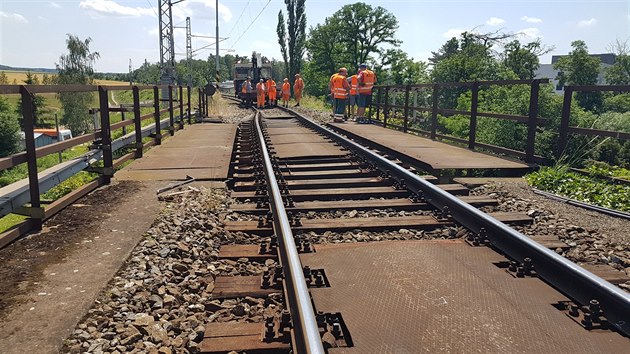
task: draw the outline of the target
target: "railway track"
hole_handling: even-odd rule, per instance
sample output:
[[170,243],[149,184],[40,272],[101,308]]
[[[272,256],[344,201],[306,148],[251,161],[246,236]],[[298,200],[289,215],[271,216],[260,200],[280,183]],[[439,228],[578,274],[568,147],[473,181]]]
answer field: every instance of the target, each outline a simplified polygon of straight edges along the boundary
[[279,260],[272,269],[265,270],[261,276],[217,277],[214,296],[218,298],[263,297],[279,292],[283,294],[287,311],[267,315],[264,324],[217,325],[206,328],[207,337],[201,347],[204,352],[251,351],[287,351],[291,348],[297,353],[321,353],[335,347],[342,352],[356,348],[354,338],[364,338],[367,328],[349,324],[343,312],[328,311],[322,297],[335,297],[334,293],[325,291],[338,285],[344,269],[314,268],[309,264],[322,264],[323,252],[317,252],[327,244],[345,242],[347,237],[364,236],[358,240],[463,239],[473,248],[489,249],[501,255],[496,265],[515,278],[539,278],[567,297],[554,306],[584,329],[612,332],[627,336],[630,332],[630,298],[626,292],[549,250],[559,245],[555,240],[542,240],[538,243],[507,225],[525,225],[532,220],[525,214],[503,212],[485,213],[477,209],[497,204],[493,199],[469,195],[466,187],[456,184],[443,184],[393,157],[386,158],[309,119],[289,110],[271,116],[257,112],[251,121],[241,125],[234,155],[231,197],[237,202],[230,208],[243,217],[226,223],[226,230],[260,236],[260,243],[255,245],[227,245],[222,247],[219,257],[264,262],[268,259]]

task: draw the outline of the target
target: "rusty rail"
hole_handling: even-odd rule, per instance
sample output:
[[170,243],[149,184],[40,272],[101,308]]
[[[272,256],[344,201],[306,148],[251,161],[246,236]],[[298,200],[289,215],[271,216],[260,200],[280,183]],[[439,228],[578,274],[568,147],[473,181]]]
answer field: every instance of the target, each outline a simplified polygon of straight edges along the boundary
[[323,347],[310,296],[288,217],[283,203],[282,196],[274,172],[273,166],[268,152],[268,148],[260,125],[260,113],[257,111],[254,121],[257,136],[261,152],[270,202],[270,206],[273,214],[274,227],[278,240],[280,258],[285,276],[287,303],[291,311],[295,342],[296,347],[292,349],[297,353],[304,353],[321,354],[325,353]]

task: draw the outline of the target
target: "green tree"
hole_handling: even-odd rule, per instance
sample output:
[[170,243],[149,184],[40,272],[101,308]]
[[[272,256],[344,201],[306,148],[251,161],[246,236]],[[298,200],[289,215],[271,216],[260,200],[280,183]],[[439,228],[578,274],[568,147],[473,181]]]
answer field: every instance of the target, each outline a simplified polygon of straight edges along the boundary
[[630,85],[630,49],[628,41],[622,42],[618,40],[608,49],[616,54],[615,63],[605,70],[605,77],[608,84],[615,85]]
[[34,75],[29,71],[27,71],[26,75],[26,79],[24,81],[25,84],[30,85],[34,84],[35,78],[34,80]]
[[18,133],[20,129],[16,116],[7,110],[2,110],[4,111],[0,111],[0,157],[4,157],[12,154],[18,151],[19,144],[20,138]]
[[403,85],[417,83],[425,83],[429,81],[428,72],[427,73],[428,65],[424,62],[420,61],[416,61],[412,58],[408,58],[408,54],[399,49],[390,49],[385,53],[383,63],[390,66],[388,68],[379,70],[382,83],[386,84]]
[[44,73],[42,77],[42,84],[45,85],[49,85],[50,83],[50,76],[49,78],[48,74]]
[[288,64],[289,62],[287,47],[286,30],[284,15],[281,9],[278,14],[278,22],[276,31],[278,36],[278,43],[279,43],[285,67],[285,76],[290,77],[290,71],[289,73],[290,68]]
[[305,0],[285,0],[288,17],[288,21],[286,21],[286,31],[285,28],[284,17],[279,12],[277,31],[278,39],[283,57],[287,63],[289,69],[288,71],[289,77],[293,77],[297,73],[301,72],[303,56],[305,51],[306,29]]
[[5,85],[9,83],[8,77],[4,71],[1,71],[0,74],[0,84]]
[[[596,85],[601,63],[599,57],[589,56],[588,47],[584,41],[578,40],[571,43],[573,50],[566,56],[560,58],[554,66],[555,69],[560,70],[559,79],[561,85]],[[592,111],[597,111],[601,109],[602,101],[602,97],[600,93],[596,92],[576,92],[576,99],[582,108]]]
[[384,46],[397,47],[401,42],[395,38],[395,34],[398,27],[398,21],[395,16],[384,8],[379,6],[376,7],[360,2],[343,6],[340,10],[334,13],[326,22],[329,25],[337,26],[339,32],[332,38],[337,38],[347,50],[349,64],[353,69],[358,67],[361,63],[366,63],[375,55],[382,56],[386,50]]
[[543,46],[539,39],[522,46],[519,40],[513,40],[505,45],[502,57],[502,64],[513,71],[520,80],[533,79],[536,71],[540,65],[539,56],[548,53],[551,49]]
[[[74,35],[69,34],[66,41],[68,53],[60,55],[60,63],[56,64],[58,73],[57,80],[59,84],[79,84],[86,85],[93,84],[94,74],[92,64],[100,56],[98,52],[92,52],[89,46],[92,41],[89,37],[83,41]],[[61,102],[64,112],[61,122],[70,128],[74,135],[79,135],[88,130],[90,118],[88,114],[89,106],[93,99],[92,93],[86,92],[81,92],[77,93],[60,93],[58,96]]]

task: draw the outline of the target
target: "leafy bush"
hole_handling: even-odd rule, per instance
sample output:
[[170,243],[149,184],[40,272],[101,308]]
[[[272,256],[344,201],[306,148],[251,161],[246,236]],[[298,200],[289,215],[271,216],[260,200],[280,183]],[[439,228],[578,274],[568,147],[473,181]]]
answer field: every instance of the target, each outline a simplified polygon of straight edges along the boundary
[[94,180],[99,174],[82,171],[77,174],[73,176],[56,186],[46,192],[42,195],[43,199],[56,200],[66,195],[84,185]]
[[554,167],[544,167],[540,170],[525,177],[529,184],[539,189],[564,196],[591,204],[613,209],[624,211],[630,211],[630,186],[624,185],[617,185],[609,183],[604,180],[594,177],[586,176],[571,172],[569,172],[567,166]]
[[19,146],[20,138],[18,132],[20,131],[19,124],[17,118],[14,114],[4,111],[6,112],[0,112],[0,157],[4,157],[13,154],[19,150]]

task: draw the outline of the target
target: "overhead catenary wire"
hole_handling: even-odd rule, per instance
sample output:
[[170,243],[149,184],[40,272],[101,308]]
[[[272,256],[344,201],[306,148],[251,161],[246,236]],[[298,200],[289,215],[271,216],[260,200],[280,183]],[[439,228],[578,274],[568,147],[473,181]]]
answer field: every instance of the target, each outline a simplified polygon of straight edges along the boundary
[[268,0],[267,4],[266,4],[256,16],[253,21],[251,21],[249,25],[245,30],[232,45],[230,49],[234,49],[234,47],[240,40],[243,36],[245,34],[246,34],[251,27],[256,21],[268,6],[271,2],[271,0]]

